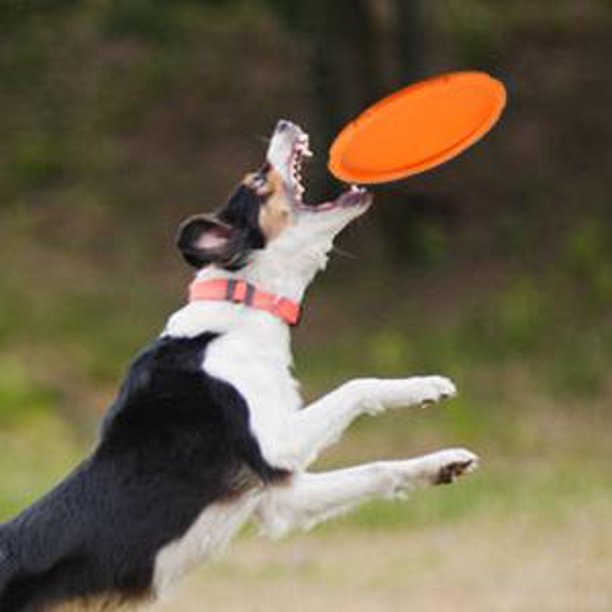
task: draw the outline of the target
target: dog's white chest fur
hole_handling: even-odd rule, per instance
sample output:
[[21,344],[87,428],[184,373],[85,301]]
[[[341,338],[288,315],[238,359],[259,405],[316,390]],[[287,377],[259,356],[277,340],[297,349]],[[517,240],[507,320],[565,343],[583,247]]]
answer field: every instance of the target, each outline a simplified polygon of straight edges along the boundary
[[278,346],[271,345],[269,340],[259,337],[257,333],[249,334],[237,330],[220,338],[211,345],[205,360],[204,367],[209,374],[231,383],[244,397],[249,407],[250,427],[258,442],[264,458],[273,463],[276,452],[275,445],[279,440],[287,416],[299,408],[301,403],[296,383],[290,374],[290,363]]
[[[296,382],[291,375],[291,360],[288,329],[266,313],[261,313],[231,304],[199,303],[192,304],[173,314],[164,333],[176,336],[191,336],[201,333],[204,320],[208,331],[221,334],[207,348],[203,366],[207,374],[232,384],[247,402],[251,429],[259,444],[263,455],[268,460],[276,456],[276,445],[282,438],[281,430],[289,415],[299,409],[301,401]],[[157,555],[154,581],[156,593],[163,592],[194,565],[208,558],[216,551],[223,548],[243,523],[247,521],[257,506],[261,494],[261,490],[253,490],[237,500],[213,504],[205,509],[187,532],[179,539],[165,546]]]
[[263,455],[269,462],[274,463],[279,434],[289,416],[301,407],[302,400],[298,390],[298,384],[291,374],[292,361],[289,330],[281,321],[267,313],[256,311],[245,306],[223,303],[193,303],[174,314],[169,321],[165,332],[175,336],[191,336],[202,332],[202,328],[221,335],[208,346],[203,365],[208,374],[233,385],[245,400],[248,406],[251,430],[259,444]]

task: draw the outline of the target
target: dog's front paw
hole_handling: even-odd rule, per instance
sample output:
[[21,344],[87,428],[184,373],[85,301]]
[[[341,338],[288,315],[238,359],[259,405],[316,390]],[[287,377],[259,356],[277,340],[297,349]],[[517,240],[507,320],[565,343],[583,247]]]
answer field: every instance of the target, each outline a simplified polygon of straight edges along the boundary
[[452,381],[442,376],[417,376],[404,379],[357,379],[345,384],[344,392],[350,394],[355,402],[363,412],[375,415],[387,409],[428,405],[456,395],[456,388]]
[[430,405],[455,396],[458,393],[455,385],[449,378],[435,375],[431,376],[417,377],[407,380],[412,381],[413,387],[413,404],[425,406]]
[[382,462],[376,465],[380,471],[383,488],[382,493],[384,497],[392,499],[401,499],[414,490],[436,485],[452,483],[460,477],[475,470],[478,466],[478,456],[466,449],[457,448],[444,450],[408,460]]
[[450,484],[454,482],[460,477],[474,471],[478,468],[479,460],[478,456],[469,450],[461,448],[449,449],[434,453],[424,458],[423,471],[422,478],[430,485]]
[[385,390],[385,404],[392,408],[408,406],[427,406],[455,396],[457,392],[455,385],[450,379],[442,376],[432,375],[434,376],[419,376],[393,381],[389,381]]

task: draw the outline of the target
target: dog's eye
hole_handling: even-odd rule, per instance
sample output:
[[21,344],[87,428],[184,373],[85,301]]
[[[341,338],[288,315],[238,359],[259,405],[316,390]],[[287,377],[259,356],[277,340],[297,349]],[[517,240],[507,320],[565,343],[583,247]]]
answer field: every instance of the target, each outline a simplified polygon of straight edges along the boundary
[[267,178],[264,174],[258,173],[253,176],[252,182],[252,186],[257,190],[264,188],[267,184]]

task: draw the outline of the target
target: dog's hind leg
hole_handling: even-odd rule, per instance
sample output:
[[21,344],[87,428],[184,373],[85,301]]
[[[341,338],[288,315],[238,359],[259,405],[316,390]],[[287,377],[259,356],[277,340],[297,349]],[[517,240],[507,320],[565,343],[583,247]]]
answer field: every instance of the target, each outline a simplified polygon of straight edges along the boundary
[[347,512],[365,501],[376,498],[401,498],[411,491],[421,487],[453,482],[458,477],[475,469],[478,463],[478,456],[465,449],[448,449],[408,460],[382,461],[329,472],[296,474],[289,485],[271,487],[264,493],[256,512],[264,533],[273,537],[279,537],[294,529],[308,529],[321,522]]
[[274,456],[268,458],[274,465],[299,471],[311,464],[322,450],[339,439],[347,427],[358,417],[363,414],[377,414],[387,409],[431,404],[455,395],[456,391],[454,384],[448,379],[440,376],[424,376],[404,379],[384,379],[368,378],[352,380],[305,408],[291,415],[275,448]]

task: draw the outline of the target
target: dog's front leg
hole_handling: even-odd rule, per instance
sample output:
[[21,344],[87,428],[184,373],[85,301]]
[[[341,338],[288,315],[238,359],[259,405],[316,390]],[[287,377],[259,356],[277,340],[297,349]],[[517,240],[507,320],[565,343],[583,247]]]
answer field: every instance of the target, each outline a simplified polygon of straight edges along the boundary
[[386,409],[430,404],[455,395],[456,391],[454,384],[448,379],[440,376],[425,376],[402,379],[384,379],[368,378],[352,380],[305,408],[291,415],[288,419],[276,448],[272,462],[276,465],[299,471],[311,464],[322,450],[339,439],[347,427],[358,417],[363,414],[377,414]]
[[452,482],[458,477],[475,469],[478,461],[477,456],[465,449],[448,449],[412,459],[391,461],[382,461],[334,471],[319,473],[303,473],[294,475],[290,484],[270,487],[261,497],[256,513],[265,534],[277,538],[294,529],[308,529],[323,521],[344,513],[364,502],[378,497],[387,499],[400,498],[416,488]]

